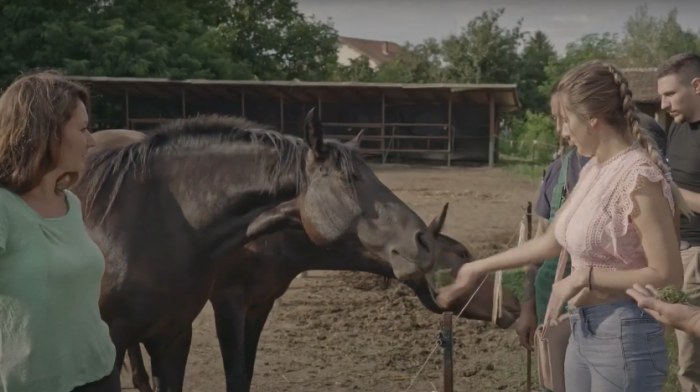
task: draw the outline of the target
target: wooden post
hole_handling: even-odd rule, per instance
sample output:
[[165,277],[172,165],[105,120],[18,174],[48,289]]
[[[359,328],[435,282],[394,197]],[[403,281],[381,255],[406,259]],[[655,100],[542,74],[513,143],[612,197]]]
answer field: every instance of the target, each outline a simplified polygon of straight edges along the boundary
[[453,392],[453,336],[452,332],[453,316],[452,312],[444,312],[443,317],[442,346],[443,350],[443,384],[444,392]]
[[124,128],[127,129],[131,129],[130,127],[130,123],[129,104],[129,97],[128,88],[125,88],[125,118],[126,124]]
[[528,201],[526,212],[527,232],[527,238],[528,240],[532,239],[532,202]]
[[386,148],[385,125],[386,115],[386,100],[385,93],[383,90],[382,95],[382,114],[381,112],[382,123],[381,134],[382,138],[381,142],[382,156],[382,165],[386,162],[387,155]]
[[186,115],[186,94],[184,88],[181,91],[181,99],[182,113],[182,117],[184,120],[187,116]]
[[[532,390],[532,351],[528,351],[527,362],[526,391],[529,392]],[[528,201],[526,213],[527,231],[527,239],[530,240],[532,239],[532,202]]]
[[494,167],[495,143],[495,101],[493,93],[489,93],[489,167]]
[[245,117],[245,94],[242,90],[241,95],[241,116],[244,117]]
[[284,131],[284,102],[283,95],[284,94],[280,93],[280,132],[283,133]]
[[447,166],[449,167],[451,166],[451,162],[453,147],[452,142],[453,138],[452,121],[452,94],[450,94],[448,102],[448,134],[447,147],[448,151],[447,156]]
[[320,96],[318,98],[317,96],[318,104],[318,109],[319,117],[319,121],[322,121],[322,100]]

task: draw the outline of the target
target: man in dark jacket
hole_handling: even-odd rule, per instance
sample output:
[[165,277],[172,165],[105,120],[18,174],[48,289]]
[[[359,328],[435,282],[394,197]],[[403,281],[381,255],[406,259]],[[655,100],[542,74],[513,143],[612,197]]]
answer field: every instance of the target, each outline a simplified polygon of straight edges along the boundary
[[[700,214],[700,57],[696,54],[680,54],[672,57],[658,68],[658,91],[661,97],[661,109],[666,110],[673,118],[673,122],[668,129],[668,144],[666,157],[671,170],[672,177],[690,208],[696,214]],[[692,292],[700,288],[700,218],[696,215],[691,218],[681,217],[680,225],[681,253],[684,270],[684,279],[683,290],[690,293],[690,303],[696,306],[700,305],[700,294]],[[679,352],[679,369],[678,376],[683,392],[700,392],[700,338],[682,331],[676,330]]]

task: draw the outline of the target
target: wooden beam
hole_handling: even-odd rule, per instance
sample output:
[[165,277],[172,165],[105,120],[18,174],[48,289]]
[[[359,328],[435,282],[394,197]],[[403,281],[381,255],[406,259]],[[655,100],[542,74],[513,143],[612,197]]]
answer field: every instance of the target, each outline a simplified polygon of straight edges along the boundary
[[187,117],[186,114],[186,94],[184,89],[182,89],[181,92],[181,101],[182,113],[182,117],[183,119]]
[[451,166],[452,152],[454,148],[453,144],[452,117],[452,97],[450,94],[448,101],[448,116],[447,135],[448,133],[447,148],[448,151],[447,156],[447,166],[449,167]]
[[130,126],[129,102],[129,93],[128,88],[124,88],[125,96],[125,112],[124,110],[125,116],[125,129],[131,129]]
[[284,94],[280,92],[279,96],[280,106],[280,132],[284,134]]
[[320,95],[318,97],[318,109],[319,121],[322,122],[322,99]]
[[243,91],[241,91],[241,117],[245,117],[245,92]]
[[489,93],[489,159],[489,166],[491,169],[494,165],[495,143],[495,101],[493,93]]
[[381,123],[382,123],[381,132],[382,140],[381,145],[381,149],[384,150],[386,146],[385,143],[385,134],[386,112],[386,98],[384,92],[382,92],[382,102]]

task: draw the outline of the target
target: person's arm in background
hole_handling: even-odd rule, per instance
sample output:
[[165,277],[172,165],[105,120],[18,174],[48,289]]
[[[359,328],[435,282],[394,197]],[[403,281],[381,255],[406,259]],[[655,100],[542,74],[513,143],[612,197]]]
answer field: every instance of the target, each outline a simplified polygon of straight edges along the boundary
[[[539,263],[533,264],[524,267],[525,277],[523,298],[522,302],[522,306],[531,305],[534,312],[535,300],[535,282],[538,271],[542,264],[542,262]],[[538,238],[545,233],[548,227],[549,223],[548,219],[537,217],[537,223],[536,232],[534,238]]]
[[[525,277],[523,297],[521,305],[521,312],[516,324],[516,329],[521,345],[529,350],[533,350],[534,335],[537,327],[537,322],[535,290],[535,283],[541,263],[526,265],[523,269],[525,273]],[[548,220],[541,217],[537,217],[537,229],[534,238],[540,237],[546,232],[548,225]]]
[[693,192],[679,187],[680,192],[690,207],[692,211],[696,213],[700,213],[700,193]]
[[[682,188],[679,184],[675,184],[679,187],[680,192],[690,207],[692,211],[696,213],[700,213],[700,193],[695,192]],[[678,124],[672,123],[667,132],[665,133],[667,142],[666,146],[670,143],[677,125]]]
[[683,304],[672,304],[656,299],[657,291],[651,286],[644,287],[636,283],[632,288],[627,290],[627,294],[636,300],[639,306],[646,311],[661,323],[693,335],[700,337],[700,308]]
[[[535,281],[540,267],[542,263],[528,265],[523,268],[525,276],[523,297],[521,303],[521,312],[516,324],[516,329],[521,345],[529,350],[533,349],[532,345],[537,324],[536,306],[535,297]],[[550,202],[552,183],[553,174],[552,169],[554,165],[550,165],[543,178],[535,208],[536,229],[535,238],[544,235],[548,227],[549,222],[547,218],[550,213]]]

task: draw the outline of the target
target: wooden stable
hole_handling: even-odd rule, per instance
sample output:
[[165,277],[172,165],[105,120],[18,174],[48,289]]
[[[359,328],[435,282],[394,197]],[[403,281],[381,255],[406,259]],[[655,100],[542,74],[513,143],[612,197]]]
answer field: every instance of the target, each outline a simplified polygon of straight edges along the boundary
[[[282,132],[301,136],[304,115],[313,107],[317,107],[328,138],[348,140],[365,128],[361,149],[365,154],[381,156],[382,163],[394,158],[416,157],[445,160],[449,167],[453,160],[486,161],[492,166],[497,158],[497,136],[501,114],[520,109],[515,85],[495,84],[400,84],[380,83],[272,81],[175,80],[142,78],[82,77],[76,76],[72,79],[90,85],[95,102],[93,129],[124,128],[146,131],[157,124],[198,114],[213,113],[242,116],[254,121],[278,128]],[[102,113],[113,113],[107,117]]]

